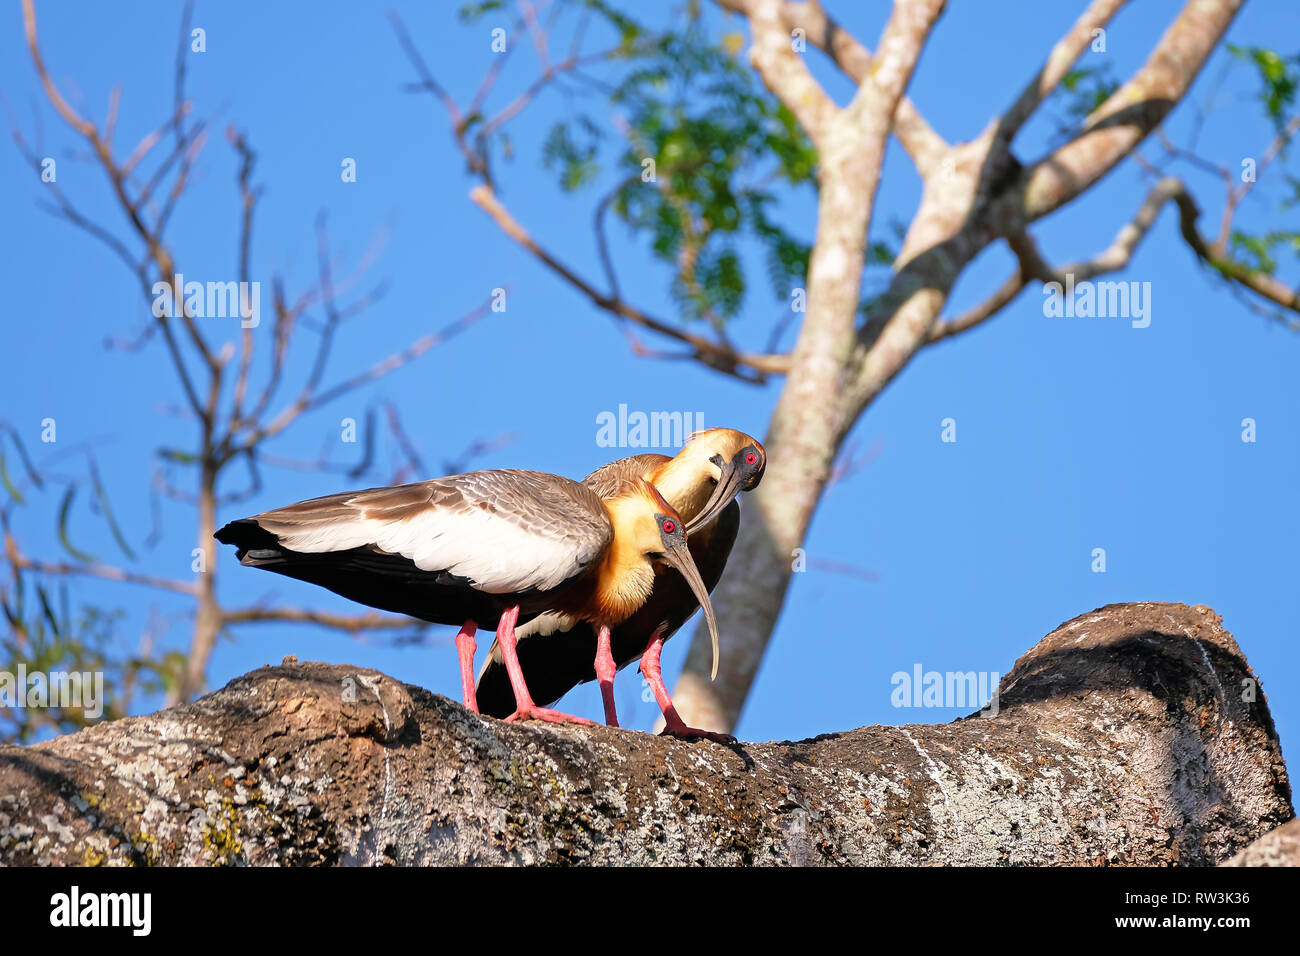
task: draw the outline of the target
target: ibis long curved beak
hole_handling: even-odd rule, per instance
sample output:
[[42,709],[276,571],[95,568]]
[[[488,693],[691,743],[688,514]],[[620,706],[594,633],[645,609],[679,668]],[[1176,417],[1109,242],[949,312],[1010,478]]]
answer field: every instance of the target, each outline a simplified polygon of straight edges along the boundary
[[719,663],[719,636],[716,617],[707,589],[693,560],[687,545],[684,541],[674,544],[664,552],[664,561],[681,573],[695,595],[703,611],[711,635],[713,660],[711,679],[716,679]]
[[704,507],[686,527],[686,532],[688,536],[713,521],[740,491],[744,476],[733,463],[728,462],[722,465],[719,477],[713,492]]

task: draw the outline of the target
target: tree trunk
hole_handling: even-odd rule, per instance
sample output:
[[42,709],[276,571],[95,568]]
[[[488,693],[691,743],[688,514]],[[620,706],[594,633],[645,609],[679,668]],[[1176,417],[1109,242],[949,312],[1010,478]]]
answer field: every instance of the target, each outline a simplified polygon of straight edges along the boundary
[[1226,860],[1293,816],[1288,779],[1267,705],[1238,646],[1209,608],[1170,604],[1112,605],[1066,623],[1024,655],[1002,682],[997,716],[974,715],[948,724],[868,727],[794,743],[688,743],[610,728],[511,724],[471,715],[461,705],[371,671],[295,661],[256,671],[193,703],[100,726],[29,748],[0,747],[0,864],[528,864],[1212,864]]
[[[855,333],[871,195],[863,190],[875,187],[862,168],[832,164],[823,173],[819,227],[809,274],[809,313],[765,441],[769,463],[761,486],[742,500],[744,520],[725,575],[712,596],[720,621],[723,658],[716,683],[710,679],[712,651],[707,629],[698,624],[673,697],[688,724],[729,732],[735,728],[778,619],[789,587],[796,549],[801,547],[841,446],[865,408],[905,366],[927,334],[961,268],[975,255],[974,240],[963,233],[966,206],[959,198],[976,194],[987,138],[983,145],[965,147],[950,176],[926,194],[898,258],[900,274],[871,317],[873,340],[867,350],[858,346]],[[856,138],[855,163],[866,155]],[[912,278],[917,270],[934,279]]]
[[[216,527],[216,485],[218,468],[208,460],[201,466],[198,501],[198,546],[200,566],[194,632],[181,679],[170,696],[170,703],[188,700],[203,690],[207,666],[222,626],[222,612],[216,596],[215,583],[217,562],[216,543],[213,537]],[[203,448],[209,449],[211,445],[211,432],[205,428]]]
[[854,346],[867,235],[889,126],[864,122],[851,110],[839,115],[820,138],[818,228],[809,264],[806,313],[787,377],[764,440],[769,462],[762,485],[755,491],[725,576],[713,597],[723,626],[720,637],[727,664],[711,682],[711,642],[703,632],[697,632],[673,698],[685,721],[694,726],[730,732],[736,725],[782,607],[797,547],[801,546],[845,434],[844,420],[836,414],[845,384],[845,368]]

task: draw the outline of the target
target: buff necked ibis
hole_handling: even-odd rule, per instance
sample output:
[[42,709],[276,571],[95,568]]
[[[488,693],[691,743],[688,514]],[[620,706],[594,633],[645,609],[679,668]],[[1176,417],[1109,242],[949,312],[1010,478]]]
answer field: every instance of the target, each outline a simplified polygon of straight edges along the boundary
[[456,639],[465,705],[477,712],[473,676],[476,628],[496,620],[497,644],[516,704],[507,718],[589,722],[535,705],[516,656],[515,625],[551,610],[602,630],[633,616],[651,594],[658,564],[676,569],[701,602],[716,639],[716,623],[706,588],[690,554],[683,520],[648,481],[627,481],[614,496],[603,498],[586,485],[558,476],[522,470],[493,470],[311,499],[228,524],[215,534],[218,541],[236,546],[241,563],[317,584],[360,603],[435,623],[462,627]]
[[[681,737],[731,738],[687,726],[675,709],[661,673],[660,656],[664,644],[699,608],[698,594],[681,576],[661,568],[655,575],[652,594],[634,614],[610,630],[609,635],[557,610],[537,617],[518,632],[517,656],[530,688],[542,703],[553,703],[579,683],[598,680],[608,724],[617,726],[612,683],[617,670],[639,659],[641,669],[665,718],[665,733]],[[588,475],[583,484],[605,499],[621,494],[628,483],[649,480],[687,522],[689,550],[709,593],[721,578],[739,529],[740,513],[736,493],[755,489],[764,475],[766,455],[761,443],[743,432],[717,427],[694,434],[675,457],[649,453],[616,460]],[[476,697],[485,714],[504,715],[514,706],[501,647],[494,646],[480,674]],[[717,634],[713,632],[715,677],[718,657]]]

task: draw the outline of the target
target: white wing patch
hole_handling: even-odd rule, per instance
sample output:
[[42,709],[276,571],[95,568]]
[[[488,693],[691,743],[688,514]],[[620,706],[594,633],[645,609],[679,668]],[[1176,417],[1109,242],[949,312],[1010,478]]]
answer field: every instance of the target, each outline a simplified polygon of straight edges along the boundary
[[544,537],[479,507],[467,510],[430,507],[400,520],[373,519],[361,508],[354,518],[278,533],[279,542],[292,550],[311,553],[337,551],[371,545],[389,553],[403,555],[424,571],[446,571],[472,580],[478,589],[490,593],[509,593],[535,588],[545,590],[558,586],[586,565],[600,548],[578,548],[574,541]]

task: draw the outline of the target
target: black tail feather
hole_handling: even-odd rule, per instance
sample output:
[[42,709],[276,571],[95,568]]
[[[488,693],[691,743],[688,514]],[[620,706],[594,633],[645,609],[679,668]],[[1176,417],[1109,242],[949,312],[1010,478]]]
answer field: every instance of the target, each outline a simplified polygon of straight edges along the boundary
[[494,628],[502,612],[513,602],[525,605],[518,621],[523,624],[541,610],[527,605],[527,596],[546,608],[545,597],[514,595],[508,599],[466,586],[464,579],[445,571],[425,571],[401,555],[391,554],[366,546],[341,551],[301,552],[282,547],[275,535],[250,518],[228,523],[213,536],[223,544],[235,545],[240,563],[311,583],[368,606],[438,624],[457,626],[474,619],[482,629]]
[[282,551],[275,536],[261,527],[254,519],[246,518],[228,523],[214,534],[214,538],[221,543],[236,546],[238,559],[245,564],[245,556],[251,551],[265,551],[278,553]]

